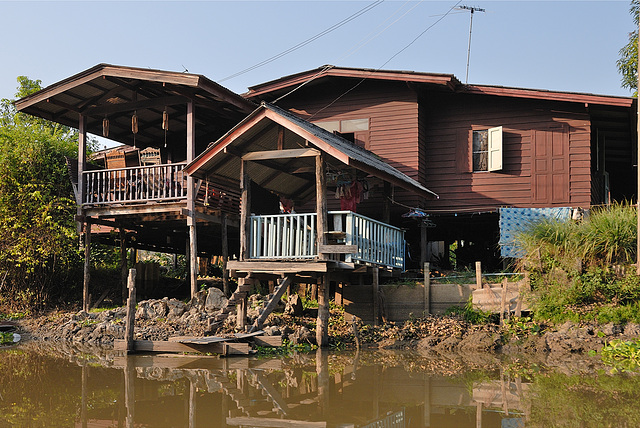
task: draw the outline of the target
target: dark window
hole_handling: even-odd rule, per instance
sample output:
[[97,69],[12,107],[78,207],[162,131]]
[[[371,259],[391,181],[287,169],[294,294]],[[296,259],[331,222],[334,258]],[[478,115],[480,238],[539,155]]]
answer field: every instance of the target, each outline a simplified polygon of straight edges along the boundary
[[488,130],[479,130],[477,131],[473,131],[473,171],[488,171],[488,157],[489,151]]

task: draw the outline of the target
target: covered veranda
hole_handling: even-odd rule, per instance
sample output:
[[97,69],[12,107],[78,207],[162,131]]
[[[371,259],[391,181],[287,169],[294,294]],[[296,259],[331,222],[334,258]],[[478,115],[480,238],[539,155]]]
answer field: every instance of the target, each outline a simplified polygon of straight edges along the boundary
[[[223,254],[238,245],[229,232],[230,240],[222,239],[229,228],[237,227],[239,215],[239,193],[230,184],[221,180],[214,186],[192,178],[184,173],[184,166],[256,108],[254,104],[201,75],[100,64],[54,84],[15,103],[19,111],[79,129],[78,158],[68,160],[71,178],[75,186],[79,230],[84,236],[85,253],[84,306],[88,309],[89,255],[93,225],[101,225],[120,231],[113,240],[113,234],[92,234],[97,238],[121,246],[123,257],[128,247],[175,253],[188,254],[191,292],[195,293],[199,254]],[[124,145],[92,159],[88,154],[89,134],[99,135]],[[122,259],[123,288],[126,282],[126,263]]]
[[[255,280],[266,279],[278,282],[270,301],[279,300],[288,284],[298,282],[317,283],[319,304],[317,337],[318,345],[327,344],[329,282],[332,275],[336,278],[343,273],[370,272],[377,278],[378,270],[402,270],[404,266],[404,232],[378,219],[369,218],[350,211],[328,209],[328,191],[335,191],[337,176],[346,175],[379,182],[378,190],[394,186],[413,192],[425,199],[437,198],[436,194],[386,163],[372,153],[285,110],[270,104],[263,104],[188,165],[185,170],[190,176],[206,181],[224,180],[237,183],[241,191],[240,232],[240,258],[227,264],[233,276],[237,277],[239,286],[229,302],[237,305],[238,322],[241,328],[246,317],[246,298]],[[270,306],[268,302],[250,329],[259,328],[268,315]]]

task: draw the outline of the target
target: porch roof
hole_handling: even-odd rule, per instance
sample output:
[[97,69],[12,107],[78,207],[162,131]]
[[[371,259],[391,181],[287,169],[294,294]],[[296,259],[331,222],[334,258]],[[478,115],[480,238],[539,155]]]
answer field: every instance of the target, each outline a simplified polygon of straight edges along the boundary
[[201,75],[103,64],[99,64],[89,69],[51,85],[35,93],[16,101],[15,106],[20,111],[71,127],[78,128],[80,114],[87,116],[87,131],[98,136],[103,134],[103,118],[109,118],[109,139],[125,144],[132,144],[131,116],[134,111],[138,115],[139,130],[135,140],[139,146],[153,145],[165,139],[165,133],[161,126],[163,113],[166,108],[169,115],[169,132],[183,143],[186,130],[186,102],[193,101],[196,107],[197,117],[196,133],[203,138],[213,134],[217,138],[257,107],[251,102]]
[[288,111],[267,103],[262,103],[261,106],[216,142],[212,144],[186,167],[186,172],[198,178],[208,178],[215,182],[216,178],[222,178],[238,182],[241,160],[253,161],[247,163],[247,170],[252,180],[262,187],[286,197],[305,200],[315,194],[315,162],[314,155],[322,151],[328,155],[327,163],[329,171],[339,171],[346,165],[415,193],[422,197],[432,199],[439,196],[415,180],[386,163],[373,153],[296,116]]

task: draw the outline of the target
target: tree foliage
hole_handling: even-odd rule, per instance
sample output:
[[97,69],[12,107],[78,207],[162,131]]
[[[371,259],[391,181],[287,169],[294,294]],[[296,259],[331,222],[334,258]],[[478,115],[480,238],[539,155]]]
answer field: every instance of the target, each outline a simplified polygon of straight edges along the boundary
[[638,60],[638,31],[640,8],[640,0],[631,0],[630,12],[633,17],[635,25],[635,30],[628,35],[629,40],[627,44],[619,51],[620,57],[617,62],[617,66],[619,71],[622,76],[621,82],[623,87],[634,91],[634,94],[637,95],[638,78],[637,72]]
[[[77,154],[77,134],[70,128],[16,111],[12,100],[2,99],[0,103],[0,282],[0,304],[25,305],[41,305],[52,299],[61,297],[66,293],[73,290],[74,278],[79,271],[80,259],[77,248],[78,239],[73,218],[75,203],[64,157]],[[19,76],[17,98],[24,97],[40,89],[41,81]]]

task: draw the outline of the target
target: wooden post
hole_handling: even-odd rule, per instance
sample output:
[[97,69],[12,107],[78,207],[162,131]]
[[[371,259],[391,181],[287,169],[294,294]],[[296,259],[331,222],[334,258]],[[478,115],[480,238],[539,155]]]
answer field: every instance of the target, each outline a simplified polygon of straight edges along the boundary
[[421,265],[423,265],[428,261],[427,258],[427,242],[428,244],[427,238],[428,240],[427,233],[427,229],[426,225],[422,224],[420,226],[421,238],[420,245],[421,243],[420,249],[421,247],[421,256],[420,254]]
[[240,231],[240,254],[241,260],[249,260],[249,232],[251,209],[251,180],[246,171],[246,161],[242,160],[241,162],[240,175],[241,197],[241,208]]
[[[637,174],[636,183],[637,187],[636,188],[637,202],[636,206],[637,210],[637,245],[636,274],[640,276],[640,103],[640,99],[637,99],[637,116],[636,120],[637,124],[636,135],[636,157],[637,155],[636,164],[636,176]],[[637,68],[637,93],[640,94],[640,53],[636,56],[638,61]],[[640,21],[638,31],[639,31],[638,44],[636,52],[640,52]]]
[[[325,232],[328,230],[327,225],[327,212],[326,189],[325,159],[323,153],[316,156],[316,168],[315,172],[316,178],[316,200],[317,222],[317,248],[320,249],[321,245],[326,245],[326,239]],[[319,252],[318,256],[319,260],[327,260],[328,256]]]
[[128,294],[127,289],[127,262],[126,239],[126,231],[121,225],[119,228],[120,250],[120,257],[121,279],[121,288],[122,292],[121,296],[123,305],[126,304]]
[[[197,254],[197,243],[196,222],[194,214],[195,210],[195,190],[194,179],[191,175],[187,175],[187,209],[188,213],[187,220],[187,225],[189,229],[189,236],[190,256],[187,261],[189,265],[189,274],[191,289],[191,297],[193,298],[197,292],[198,261]],[[186,121],[186,155],[188,163],[193,161],[195,157],[196,146],[195,135],[195,118],[194,103],[190,100],[187,104]]]
[[88,311],[90,307],[89,283],[90,281],[90,258],[91,236],[91,221],[87,218],[85,225],[84,258],[84,266],[83,289],[83,310]]
[[127,310],[125,330],[126,350],[127,353],[132,353],[134,350],[134,330],[135,322],[136,300],[136,290],[135,286],[136,282],[136,269],[129,269],[128,283],[129,295],[127,303]]
[[[78,178],[77,176],[78,184],[78,193],[80,200],[80,205],[85,200],[86,192],[83,173],[86,168],[87,139],[87,129],[86,131],[87,120],[86,116],[79,114],[78,137]],[[81,209],[79,206],[78,210],[79,210],[78,214],[81,214]]]
[[379,301],[378,297],[379,291],[379,271],[377,267],[373,267],[372,270],[373,275],[372,276],[372,287],[373,309],[373,325],[376,326],[379,324]]
[[227,269],[228,255],[228,218],[226,213],[222,213],[221,218],[221,234],[222,256],[222,267],[223,289],[224,294],[227,299],[230,295],[229,282],[229,273]]
[[87,399],[88,369],[87,364],[85,361],[82,367],[82,372],[81,385],[82,389],[81,394],[81,413],[80,417],[82,425],[82,428],[86,428],[88,426],[87,421]]
[[328,346],[328,331],[329,309],[329,290],[330,286],[329,281],[329,275],[328,273],[321,277],[318,286],[318,310],[316,328],[316,342],[319,347],[324,347]]
[[482,289],[482,275],[481,262],[476,260],[475,265],[476,287],[478,289]]
[[505,277],[502,282],[501,299],[500,320],[500,325],[502,325],[504,321],[506,306],[507,284],[507,280]]
[[430,314],[430,263],[425,261],[424,266],[424,310],[425,315]]

